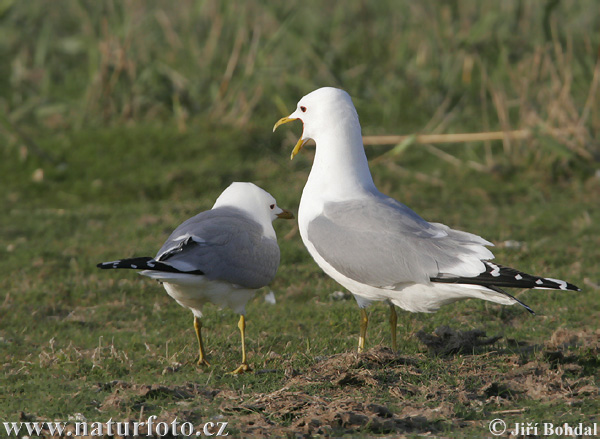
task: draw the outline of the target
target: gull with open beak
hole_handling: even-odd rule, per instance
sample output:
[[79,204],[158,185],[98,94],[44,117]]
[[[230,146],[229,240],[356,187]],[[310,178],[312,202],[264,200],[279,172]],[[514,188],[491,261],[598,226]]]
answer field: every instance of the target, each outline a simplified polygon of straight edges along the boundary
[[[311,139],[309,138],[304,138],[304,132],[298,141],[292,151],[290,159],[293,159],[307,142]],[[288,117],[283,117],[275,124],[273,128],[273,133],[281,125],[285,124],[292,121],[299,120],[299,117],[293,117],[294,113]]]
[[292,159],[310,138],[316,142],[316,151],[311,171],[303,191],[298,214],[299,231],[307,249],[321,269],[353,294],[359,306],[361,314],[359,352],[364,349],[368,320],[365,308],[374,301],[384,301],[390,304],[390,323],[392,330],[392,347],[396,349],[396,306],[412,312],[434,312],[444,305],[461,299],[476,298],[506,305],[519,304],[532,313],[529,307],[502,289],[506,287],[569,290],[579,290],[576,286],[562,280],[531,275],[490,262],[495,257],[487,247],[493,244],[476,235],[452,229],[446,225],[428,222],[405,205],[379,192],[372,179],[364,149],[358,116],[350,96],[343,90],[325,87],[303,97],[292,114],[279,120],[273,128],[297,119],[303,122],[303,133],[292,152]]

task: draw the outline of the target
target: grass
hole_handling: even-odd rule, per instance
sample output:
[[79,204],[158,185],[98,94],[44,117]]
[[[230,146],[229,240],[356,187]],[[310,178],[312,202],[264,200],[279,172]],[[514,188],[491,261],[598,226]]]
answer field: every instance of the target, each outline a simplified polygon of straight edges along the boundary
[[[179,417],[198,425],[221,418],[229,422],[231,434],[258,435],[424,434],[476,436],[487,435],[489,420],[499,417],[508,422],[597,422],[599,289],[600,183],[598,171],[600,117],[596,91],[599,14],[594,2],[504,3],[500,6],[466,1],[393,5],[387,2],[326,6],[322,14],[315,14],[316,3],[269,5],[260,3],[181,2],[171,9],[159,2],[67,2],[59,9],[51,2],[7,2],[0,9],[0,50],[9,61],[0,65],[0,179],[3,213],[0,217],[0,352],[3,378],[0,411],[2,421],[67,419],[79,414],[92,421]],[[260,293],[248,306],[248,349],[256,373],[235,377],[225,374],[236,366],[240,356],[236,314],[207,306],[204,324],[211,370],[201,371],[193,363],[196,350],[191,313],[177,305],[160,286],[133,273],[101,273],[94,264],[114,258],[154,254],[170,231],[186,218],[209,207],[230,181],[252,181],[271,192],[282,207],[296,209],[312,161],[310,147],[290,163],[288,157],[300,127],[270,133],[274,121],[290,111],[303,94],[323,84],[345,87],[353,96],[366,134],[452,133],[517,129],[535,130],[527,140],[441,145],[368,146],[376,185],[429,219],[479,234],[494,242],[497,261],[526,271],[567,279],[583,288],[581,293],[514,292],[539,314],[532,318],[522,309],[472,301],[453,304],[432,315],[399,313],[399,357],[377,346],[390,344],[386,305],[373,305],[367,341],[371,353],[357,358],[358,310],[352,298],[335,299],[332,293],[341,289],[315,266],[290,222],[276,222],[283,262],[272,286],[278,304],[266,305]],[[430,333],[444,324],[456,330],[478,329],[504,338],[492,345],[445,358],[429,351],[416,335],[420,330]],[[571,131],[563,137],[548,135],[544,126]],[[388,409],[392,416],[375,415],[369,403]]]

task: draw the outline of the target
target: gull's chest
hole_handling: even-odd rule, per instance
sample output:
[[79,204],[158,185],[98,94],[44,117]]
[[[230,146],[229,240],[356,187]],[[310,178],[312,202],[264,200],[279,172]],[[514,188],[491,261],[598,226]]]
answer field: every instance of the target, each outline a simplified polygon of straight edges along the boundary
[[309,223],[314,219],[323,213],[326,197],[325,188],[316,182],[312,182],[309,180],[304,188],[299,207],[298,214],[298,223],[301,236],[306,244],[307,238],[307,231]]

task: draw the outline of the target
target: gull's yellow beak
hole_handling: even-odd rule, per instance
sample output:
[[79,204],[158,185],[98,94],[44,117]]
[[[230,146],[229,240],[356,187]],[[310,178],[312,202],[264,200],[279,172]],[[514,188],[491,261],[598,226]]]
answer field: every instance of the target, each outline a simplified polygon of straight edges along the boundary
[[276,215],[280,219],[294,219],[295,217],[291,211],[284,209],[282,209],[282,212]]
[[[293,159],[297,153],[301,150],[304,145],[308,140],[309,139],[304,139],[301,137],[298,141],[293,150],[290,159]],[[299,120],[296,118],[284,117],[277,121],[273,128],[273,132],[281,125],[295,120]]]
[[295,156],[302,148],[308,141],[308,139],[306,139],[300,138],[292,151],[290,158],[292,160]]
[[289,122],[297,120],[296,118],[295,118],[284,117],[277,121],[273,128],[273,132],[281,125],[285,124]]

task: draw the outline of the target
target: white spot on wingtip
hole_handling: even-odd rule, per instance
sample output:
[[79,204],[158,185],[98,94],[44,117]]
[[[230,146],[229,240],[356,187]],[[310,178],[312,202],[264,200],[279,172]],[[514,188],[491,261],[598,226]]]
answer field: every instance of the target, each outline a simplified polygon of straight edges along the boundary
[[515,277],[516,280],[521,280],[522,278],[523,277],[519,274],[516,274]]
[[486,262],[486,263],[492,270],[490,273],[491,276],[495,277],[499,277],[501,273],[500,272],[500,267],[490,262]]
[[534,282],[538,285],[542,285],[543,283],[544,282],[540,279],[539,279]]
[[567,282],[564,281],[559,279],[549,278],[544,278],[548,281],[553,282],[557,284],[561,290],[567,290]]
[[136,268],[138,267],[136,265],[132,264],[131,263],[131,268],[137,269]]

